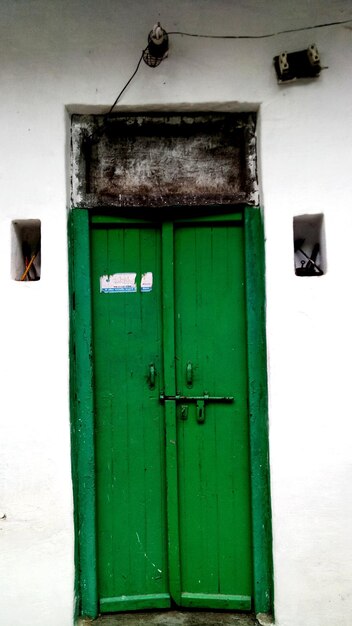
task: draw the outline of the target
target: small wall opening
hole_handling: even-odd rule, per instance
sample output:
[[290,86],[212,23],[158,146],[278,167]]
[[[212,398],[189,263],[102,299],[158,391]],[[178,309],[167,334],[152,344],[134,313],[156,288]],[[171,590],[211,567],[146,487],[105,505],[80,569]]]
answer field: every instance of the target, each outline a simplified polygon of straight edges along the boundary
[[41,222],[37,219],[31,219],[27,220],[16,220],[12,222],[12,231],[11,236],[12,242],[11,265],[11,275],[12,279],[22,282],[26,281],[35,281],[40,280],[41,272]]
[[306,214],[293,217],[294,249],[294,257],[295,275],[303,277],[323,276],[327,270],[324,219],[324,215],[320,214],[310,215]]

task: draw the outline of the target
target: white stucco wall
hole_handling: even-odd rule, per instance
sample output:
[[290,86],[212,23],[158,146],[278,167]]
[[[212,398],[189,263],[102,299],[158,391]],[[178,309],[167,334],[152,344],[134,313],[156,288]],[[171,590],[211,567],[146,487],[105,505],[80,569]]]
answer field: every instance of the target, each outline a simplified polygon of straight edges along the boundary
[[[259,109],[259,154],[261,195],[266,225],[267,313],[270,407],[270,441],[274,552],[276,621],[279,626],[350,626],[352,622],[352,494],[350,360],[352,348],[352,315],[350,246],[352,228],[350,182],[352,167],[352,107],[351,102],[352,24],[294,33],[261,40],[219,40],[171,37],[169,58],[156,70],[143,65],[121,101],[120,109]],[[68,324],[66,214],[68,203],[68,111],[104,112],[133,72],[149,30],[158,18],[166,29],[221,34],[258,34],[352,18],[352,7],[349,0],[263,3],[258,0],[235,3],[225,0],[111,1],[2,0],[0,21],[1,131],[0,172],[0,272],[1,308],[0,347],[1,395],[0,514],[1,566],[0,621],[5,626],[71,626],[73,617],[74,590],[72,496],[70,458],[68,374]],[[328,273],[319,279],[299,279],[293,273],[292,216],[313,212],[325,214]],[[42,220],[42,276],[40,282],[19,284],[11,279],[10,221],[31,218]],[[327,68],[316,82],[277,86],[271,58],[282,51],[302,50],[315,41]]]

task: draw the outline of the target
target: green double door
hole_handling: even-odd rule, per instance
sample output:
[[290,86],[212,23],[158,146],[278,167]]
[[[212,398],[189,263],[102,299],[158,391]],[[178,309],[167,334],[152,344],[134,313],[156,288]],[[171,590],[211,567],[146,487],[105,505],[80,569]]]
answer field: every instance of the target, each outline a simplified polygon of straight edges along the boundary
[[94,388],[95,406],[98,594],[100,612],[109,612],[174,606],[247,610],[251,609],[252,575],[249,463],[243,227],[240,214],[215,221],[209,219],[167,222],[158,224],[122,221],[114,218],[93,217],[91,229],[91,254]]

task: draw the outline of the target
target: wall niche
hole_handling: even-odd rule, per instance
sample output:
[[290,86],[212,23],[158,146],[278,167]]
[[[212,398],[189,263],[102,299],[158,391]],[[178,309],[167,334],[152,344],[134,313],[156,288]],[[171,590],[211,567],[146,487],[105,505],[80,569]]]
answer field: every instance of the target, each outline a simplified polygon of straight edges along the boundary
[[324,218],[323,214],[307,214],[293,217],[294,251],[294,259],[295,275],[302,277],[316,277],[324,275],[327,270],[326,250],[325,239]]
[[38,281],[41,275],[41,221],[37,219],[29,219],[23,220],[21,219],[12,221],[11,244],[11,276],[13,280],[21,282]]

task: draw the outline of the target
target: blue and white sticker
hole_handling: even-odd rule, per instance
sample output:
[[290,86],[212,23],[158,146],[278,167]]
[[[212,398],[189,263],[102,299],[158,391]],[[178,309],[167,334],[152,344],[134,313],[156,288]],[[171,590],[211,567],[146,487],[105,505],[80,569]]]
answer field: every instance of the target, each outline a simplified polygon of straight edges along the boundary
[[141,292],[148,292],[152,291],[153,281],[153,273],[151,272],[147,272],[143,274],[142,273],[141,282]]
[[137,274],[132,272],[133,273],[118,273],[110,275],[104,275],[100,277],[100,293],[133,293],[137,292],[137,288],[136,279]]

